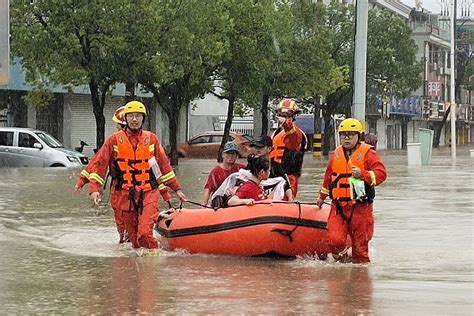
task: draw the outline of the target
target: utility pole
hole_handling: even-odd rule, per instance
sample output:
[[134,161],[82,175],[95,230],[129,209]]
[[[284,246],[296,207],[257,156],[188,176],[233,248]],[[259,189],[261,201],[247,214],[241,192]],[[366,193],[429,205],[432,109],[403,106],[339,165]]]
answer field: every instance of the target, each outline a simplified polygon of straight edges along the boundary
[[0,0],[0,85],[5,85],[9,84],[10,70],[10,55],[9,24],[9,0]]
[[353,89],[354,87],[353,99],[352,116],[362,122],[365,128],[365,117],[366,95],[366,75],[367,53],[368,2],[368,0],[356,0],[356,27],[355,42],[354,65],[354,76]]
[[450,103],[451,133],[451,153],[452,161],[456,161],[456,114],[455,91],[455,36],[456,7],[456,0],[451,0],[450,17],[451,28],[450,33],[451,37],[450,46],[450,63],[451,67],[450,76]]

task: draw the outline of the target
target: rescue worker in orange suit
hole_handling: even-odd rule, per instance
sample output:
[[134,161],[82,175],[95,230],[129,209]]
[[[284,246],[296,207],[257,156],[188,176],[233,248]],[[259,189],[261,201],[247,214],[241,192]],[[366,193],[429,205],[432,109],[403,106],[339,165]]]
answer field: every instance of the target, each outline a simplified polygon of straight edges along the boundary
[[180,184],[176,177],[166,154],[159,141],[158,137],[154,133],[142,130],[143,123],[146,115],[146,108],[140,101],[132,101],[125,105],[124,114],[126,122],[126,128],[115,133],[108,138],[97,153],[95,158],[96,162],[92,165],[89,175],[90,198],[95,205],[101,202],[100,188],[104,183],[104,178],[109,165],[113,165],[114,172],[112,173],[114,184],[111,203],[113,208],[122,214],[126,229],[133,247],[137,249],[137,255],[157,255],[158,242],[153,235],[153,229],[158,216],[158,184],[161,183],[174,190],[181,201],[186,201],[186,196],[181,190]]
[[[122,212],[114,208],[114,217],[117,229],[119,236],[119,243],[130,242],[128,235],[125,229],[125,225],[123,219]],[[75,191],[79,192],[85,184],[89,183],[89,179],[90,171],[97,158],[94,156],[86,167],[81,171],[80,176],[75,186]],[[111,120],[116,123],[116,127],[117,131],[124,129],[126,125],[124,114],[124,110],[125,106],[120,106],[115,112]],[[166,186],[160,184],[158,188],[163,200],[170,204],[171,197]],[[109,173],[114,171],[111,165],[109,167]],[[113,180],[110,186],[114,185]]]
[[278,119],[279,126],[273,134],[273,148],[269,155],[271,162],[271,177],[276,177],[280,176],[287,179],[291,188],[293,195],[295,199],[298,191],[298,180],[300,176],[303,162],[304,153],[307,147],[307,139],[305,133],[295,125],[295,116],[299,113],[299,109],[296,103],[293,99],[283,99],[278,105],[276,109],[276,115]]
[[328,238],[334,259],[345,262],[350,260],[347,253],[346,239],[349,234],[352,241],[352,263],[370,263],[368,244],[373,235],[374,226],[373,207],[373,200],[375,196],[375,191],[374,187],[384,182],[387,176],[385,166],[373,147],[363,142],[361,135],[363,131],[362,125],[357,119],[349,118],[341,122],[338,129],[341,145],[337,147],[328,164],[317,204],[320,208],[328,195],[332,200],[331,208],[328,220]]

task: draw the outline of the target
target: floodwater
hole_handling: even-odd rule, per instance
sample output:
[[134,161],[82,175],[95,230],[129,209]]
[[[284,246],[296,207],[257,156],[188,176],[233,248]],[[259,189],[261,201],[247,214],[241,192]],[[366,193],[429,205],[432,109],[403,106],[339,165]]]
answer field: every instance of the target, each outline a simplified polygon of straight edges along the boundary
[[[378,190],[375,205],[376,229],[370,248],[372,263],[368,266],[335,263],[329,258],[326,262],[307,258],[288,260],[228,257],[165,252],[160,257],[136,257],[129,245],[118,245],[112,214],[108,206],[97,209],[91,208],[86,192],[74,195],[73,187],[80,170],[52,169],[0,169],[0,314],[225,314],[271,314],[384,315],[474,315],[474,193],[474,158],[468,157],[468,148],[458,148],[458,159],[452,165],[449,150],[435,150],[431,166],[408,167],[403,153],[382,153],[390,177]],[[216,162],[209,160],[181,160],[177,173],[190,200],[199,202],[207,172]],[[306,155],[299,196],[300,201],[313,202],[321,181],[326,161]]]

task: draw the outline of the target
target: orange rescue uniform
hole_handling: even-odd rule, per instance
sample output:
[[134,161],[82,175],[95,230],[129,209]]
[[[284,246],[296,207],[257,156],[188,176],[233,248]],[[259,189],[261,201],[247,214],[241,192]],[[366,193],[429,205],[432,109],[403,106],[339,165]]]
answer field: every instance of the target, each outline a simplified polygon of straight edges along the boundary
[[356,201],[352,194],[349,183],[352,171],[352,166],[356,166],[361,169],[361,174],[360,179],[364,181],[366,189],[366,193],[375,192],[374,187],[384,182],[387,176],[385,165],[383,163],[375,150],[370,146],[364,143],[359,143],[353,151],[348,159],[345,155],[342,146],[337,147],[328,164],[324,177],[323,184],[320,191],[320,199],[324,200],[327,196],[331,196],[332,200],[331,209],[328,221],[328,233],[329,243],[332,249],[333,254],[336,258],[344,253],[346,249],[346,241],[348,234],[352,240],[352,257],[354,262],[359,263],[366,263],[370,262],[368,247],[368,243],[372,239],[374,228],[373,206],[371,198],[367,201]]
[[[137,133],[132,133],[128,131],[119,131],[110,136],[99,150],[94,158],[95,162],[91,167],[89,174],[90,192],[98,192],[103,184],[108,167],[113,164],[119,169],[117,175],[113,175],[114,183],[111,200],[112,208],[122,216],[131,241],[134,248],[144,247],[150,249],[159,247],[153,235],[153,229],[158,216],[158,182],[178,192],[181,188],[168,159],[156,135],[147,131],[141,131]],[[154,157],[159,174],[155,175],[150,164]]]
[[[98,155],[94,155],[88,164],[81,172],[79,178],[76,183],[76,188],[80,189],[89,182],[89,177],[92,169],[97,160]],[[121,211],[113,208],[114,213],[114,217],[117,229],[119,236],[119,243],[123,243],[127,239],[124,221],[123,216]],[[160,183],[158,188],[163,200],[167,202],[171,200],[171,197],[166,186]],[[111,185],[112,190],[111,194],[113,200],[115,191],[113,187],[114,183],[113,179]],[[109,166],[109,174],[111,174],[113,178],[113,165]]]
[[271,161],[272,169],[271,177],[275,177],[280,176],[285,177],[286,174],[295,199],[298,191],[298,181],[301,171],[304,153],[307,145],[307,139],[305,133],[300,129],[291,121],[287,121],[282,128],[276,130],[272,138],[273,140],[273,148],[269,155]]

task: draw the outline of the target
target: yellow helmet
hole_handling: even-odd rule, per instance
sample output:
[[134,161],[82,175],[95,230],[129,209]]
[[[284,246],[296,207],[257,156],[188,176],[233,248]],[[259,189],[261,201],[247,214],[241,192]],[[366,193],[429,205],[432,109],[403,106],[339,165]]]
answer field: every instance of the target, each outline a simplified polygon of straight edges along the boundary
[[145,115],[147,114],[146,111],[144,104],[138,101],[131,101],[126,104],[125,103],[125,108],[123,113],[124,115],[124,116],[129,113],[142,113]]
[[355,132],[362,133],[363,131],[363,127],[360,121],[354,118],[347,118],[340,123],[338,130],[338,132]]

